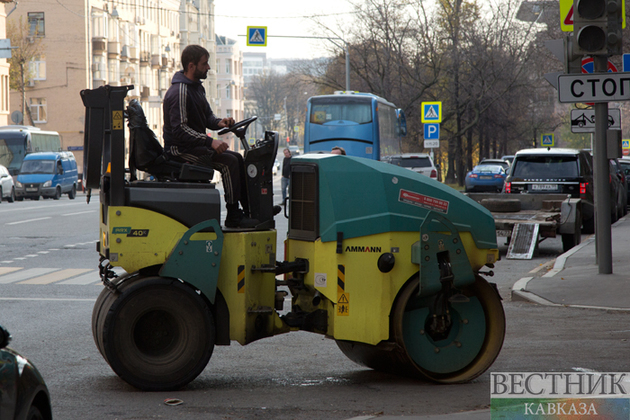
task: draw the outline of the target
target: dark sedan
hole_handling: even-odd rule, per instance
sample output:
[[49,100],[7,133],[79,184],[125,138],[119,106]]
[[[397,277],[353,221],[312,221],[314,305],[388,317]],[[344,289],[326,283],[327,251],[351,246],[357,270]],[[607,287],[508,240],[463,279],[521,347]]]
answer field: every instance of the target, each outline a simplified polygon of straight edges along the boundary
[[15,351],[7,347],[11,337],[7,330],[0,326],[0,419],[5,420],[52,420],[52,414],[49,391],[41,375],[32,363]]
[[483,191],[501,192],[507,175],[506,170],[503,166],[495,164],[481,164],[474,167],[473,170],[467,173],[465,180],[465,192]]

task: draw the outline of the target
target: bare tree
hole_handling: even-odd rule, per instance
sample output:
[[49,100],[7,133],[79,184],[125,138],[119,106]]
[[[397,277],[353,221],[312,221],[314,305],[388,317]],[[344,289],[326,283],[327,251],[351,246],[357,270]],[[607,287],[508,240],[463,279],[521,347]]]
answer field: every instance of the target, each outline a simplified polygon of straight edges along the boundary
[[30,68],[30,63],[41,56],[44,52],[44,48],[42,40],[35,31],[33,34],[28,23],[23,21],[21,16],[18,20],[11,19],[7,20],[7,36],[11,41],[11,45],[18,48],[12,50],[12,56],[9,60],[10,66],[10,89],[21,91],[21,110],[23,115],[27,115],[30,121],[31,125],[34,125],[29,106],[26,106],[25,89],[26,85],[32,80],[33,75]]

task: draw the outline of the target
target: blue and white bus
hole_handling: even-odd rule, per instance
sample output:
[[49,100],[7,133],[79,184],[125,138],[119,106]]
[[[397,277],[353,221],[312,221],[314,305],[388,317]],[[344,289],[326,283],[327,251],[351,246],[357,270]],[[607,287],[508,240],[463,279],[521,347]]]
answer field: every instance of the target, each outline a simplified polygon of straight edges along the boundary
[[400,154],[402,138],[406,133],[406,123],[403,111],[383,98],[370,93],[346,92],[339,91],[332,95],[315,96],[308,99],[304,139],[304,152],[330,152],[333,146],[343,147],[348,155],[376,160],[380,160],[389,155]]
[[0,165],[6,166],[11,175],[17,175],[22,164],[23,159],[27,153],[38,152],[56,152],[61,151],[61,141],[60,136],[57,132],[49,131],[44,131],[36,127],[31,126],[11,125],[9,126],[0,126]]

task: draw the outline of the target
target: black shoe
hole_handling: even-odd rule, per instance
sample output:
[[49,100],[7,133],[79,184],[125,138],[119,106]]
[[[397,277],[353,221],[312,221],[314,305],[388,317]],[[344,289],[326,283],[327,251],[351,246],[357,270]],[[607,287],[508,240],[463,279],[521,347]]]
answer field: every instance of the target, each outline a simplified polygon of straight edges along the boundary
[[274,216],[278,214],[282,211],[282,207],[278,205],[274,205],[273,210],[273,212]]
[[256,219],[247,218],[241,209],[236,209],[238,210],[229,211],[225,221],[225,227],[232,228],[253,228],[259,224],[259,221]]

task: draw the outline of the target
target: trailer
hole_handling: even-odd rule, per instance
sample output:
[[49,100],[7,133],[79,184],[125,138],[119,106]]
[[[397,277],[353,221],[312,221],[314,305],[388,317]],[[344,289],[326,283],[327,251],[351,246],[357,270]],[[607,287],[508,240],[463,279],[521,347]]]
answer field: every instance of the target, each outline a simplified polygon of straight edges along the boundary
[[504,194],[482,193],[464,193],[469,197],[490,210],[495,222],[497,236],[506,237],[509,243],[507,258],[512,259],[531,259],[537,249],[539,243],[547,238],[561,236],[564,253],[579,244],[581,239],[582,216],[581,199],[564,194]]

